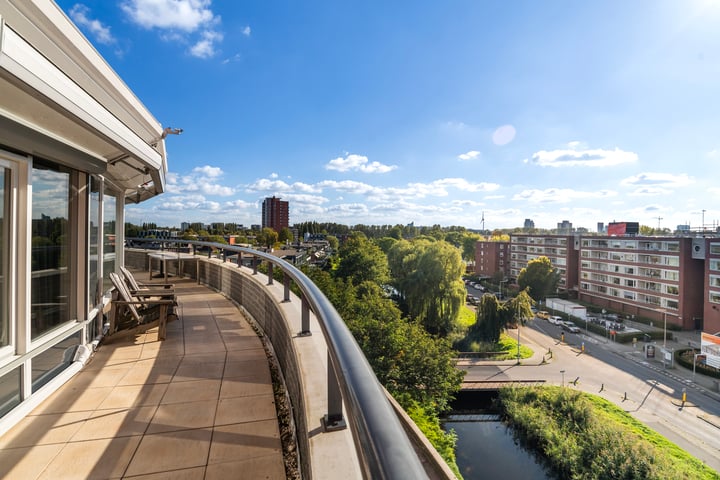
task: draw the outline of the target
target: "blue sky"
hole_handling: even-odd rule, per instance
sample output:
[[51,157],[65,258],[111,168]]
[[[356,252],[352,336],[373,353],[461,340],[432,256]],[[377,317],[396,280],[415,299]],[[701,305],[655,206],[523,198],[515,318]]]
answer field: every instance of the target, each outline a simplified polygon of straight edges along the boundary
[[720,1],[703,0],[567,1],[334,1],[89,0],[57,2],[161,123],[184,132],[167,138],[169,173],[167,193],[126,210],[128,222],[178,226],[184,221],[259,223],[261,199],[274,195],[290,202],[290,223],[311,220],[355,224],[460,225],[488,229],[521,226],[528,217],[540,228],[553,228],[563,220],[594,230],[598,222],[635,221],[654,227],[717,225],[720,215]]

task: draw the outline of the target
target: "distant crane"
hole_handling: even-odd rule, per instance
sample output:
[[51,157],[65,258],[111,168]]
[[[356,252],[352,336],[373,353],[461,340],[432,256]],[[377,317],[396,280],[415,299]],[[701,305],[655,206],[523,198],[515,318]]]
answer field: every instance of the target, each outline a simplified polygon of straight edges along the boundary
[[658,232],[660,229],[660,221],[664,218],[659,216],[655,218],[658,220]]

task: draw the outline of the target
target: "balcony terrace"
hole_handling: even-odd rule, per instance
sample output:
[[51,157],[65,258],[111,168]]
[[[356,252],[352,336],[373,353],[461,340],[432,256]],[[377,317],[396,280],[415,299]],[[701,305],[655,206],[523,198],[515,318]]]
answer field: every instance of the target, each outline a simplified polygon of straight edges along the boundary
[[[326,299],[313,297],[317,292],[304,290],[302,299],[289,292],[290,276],[280,283],[258,272],[256,263],[249,269],[227,261],[227,253],[238,253],[240,249],[231,247],[215,257],[163,267],[181,275],[171,277],[178,297],[178,320],[168,323],[166,340],[158,341],[156,328],[135,336],[114,335],[101,343],[83,369],[0,437],[0,478],[46,479],[67,478],[132,478],[137,477],[199,479],[226,478],[453,478],[452,473],[406,415],[366,371],[367,362],[352,351],[357,348],[328,316]],[[285,462],[281,440],[281,431],[271,370],[280,371],[281,389],[288,394],[291,430],[298,456]],[[148,251],[131,249],[124,252],[125,262],[143,280],[147,279]],[[282,262],[266,254],[264,259],[283,269]]]

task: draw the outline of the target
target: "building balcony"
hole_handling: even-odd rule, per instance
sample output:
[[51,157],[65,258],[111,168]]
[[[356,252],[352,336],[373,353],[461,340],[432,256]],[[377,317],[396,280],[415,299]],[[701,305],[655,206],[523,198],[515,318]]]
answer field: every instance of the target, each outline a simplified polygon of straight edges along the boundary
[[[104,339],[82,369],[0,437],[0,478],[128,478],[146,475],[161,478],[377,478],[451,478],[453,474],[407,416],[373,378],[363,380],[373,386],[357,385],[346,367],[349,345],[333,345],[343,335],[330,331],[338,327],[307,308],[308,302],[288,293],[287,283],[275,282],[252,267],[241,267],[219,258],[201,258],[198,263],[164,264],[164,272],[179,270],[172,278],[178,298],[178,319],[169,323],[165,340],[159,341],[156,329],[133,335],[116,334]],[[147,275],[147,252],[126,249],[124,262],[139,275]],[[388,445],[380,461],[372,456],[383,441]],[[300,455],[284,455],[284,446]],[[335,358],[337,348],[344,350],[340,359]]]

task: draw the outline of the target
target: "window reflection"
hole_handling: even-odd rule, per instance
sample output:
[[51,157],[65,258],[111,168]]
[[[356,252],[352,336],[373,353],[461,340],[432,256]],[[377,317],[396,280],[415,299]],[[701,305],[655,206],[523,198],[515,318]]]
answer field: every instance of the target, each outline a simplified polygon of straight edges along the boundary
[[70,252],[69,247],[70,172],[56,167],[45,166],[40,162],[36,162],[32,171],[32,243],[31,324],[31,337],[35,338],[40,335],[47,332],[69,320],[69,295],[70,281],[68,268]]
[[100,180],[95,177],[90,177],[89,219],[89,267],[88,290],[88,301],[90,309],[99,302],[98,293],[98,271],[99,265],[98,261],[99,241],[98,237],[99,229],[99,224]]
[[10,218],[8,214],[10,191],[10,170],[5,168],[0,168],[0,347],[9,345],[9,334],[10,328],[8,310],[8,295],[7,272],[9,244],[5,236],[9,230],[6,225]]
[[106,191],[103,196],[103,227],[104,231],[103,246],[103,290],[108,291],[112,286],[108,273],[115,272],[116,255],[115,251],[116,227],[116,198]]

